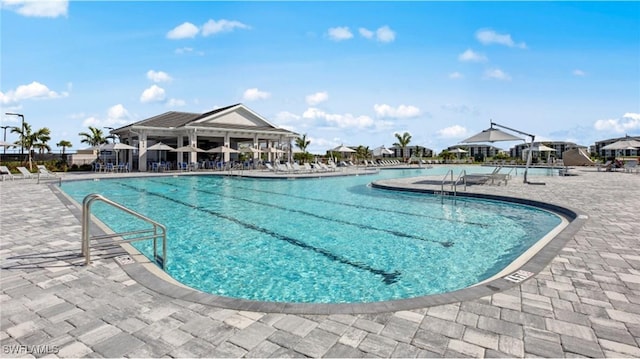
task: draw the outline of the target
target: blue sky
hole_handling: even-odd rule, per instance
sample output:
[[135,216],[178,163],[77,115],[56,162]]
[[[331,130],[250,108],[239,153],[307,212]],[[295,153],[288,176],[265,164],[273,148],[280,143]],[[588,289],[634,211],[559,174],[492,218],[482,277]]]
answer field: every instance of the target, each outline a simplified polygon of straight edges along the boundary
[[[489,127],[489,120],[533,134],[540,140],[572,141],[587,146],[598,140],[640,133],[640,2],[225,2],[197,1],[87,2],[2,0],[1,25],[0,101],[3,126],[19,125],[19,119],[4,112],[21,112],[34,129],[49,127],[52,131],[52,149],[61,139],[73,142],[72,150],[86,147],[77,135],[91,127],[117,127],[169,111],[202,112],[240,102],[279,126],[306,134],[311,140],[310,151],[319,153],[338,145],[392,146],[395,132],[411,132],[412,143],[439,151]],[[13,142],[15,135],[7,132],[7,140]],[[505,149],[515,143],[497,143]]]

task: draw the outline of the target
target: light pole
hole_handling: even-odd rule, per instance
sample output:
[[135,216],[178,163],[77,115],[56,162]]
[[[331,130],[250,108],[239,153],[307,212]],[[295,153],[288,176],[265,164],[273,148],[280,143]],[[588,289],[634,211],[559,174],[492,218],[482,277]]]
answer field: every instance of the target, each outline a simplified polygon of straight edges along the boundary
[[[113,143],[116,143],[116,139],[117,135],[113,134],[110,133],[111,137],[113,141]],[[103,128],[108,130],[110,131],[116,129],[112,127],[103,127]]]
[[21,123],[21,155],[25,154],[24,153],[24,116],[23,114],[15,113],[5,113],[5,115],[10,115],[17,116],[21,117],[22,122]]
[[[12,126],[1,126],[0,128],[2,128],[4,130],[3,141],[6,142],[6,132],[7,128],[9,128]],[[4,149],[3,154],[6,154],[6,150],[7,146],[4,146]]]

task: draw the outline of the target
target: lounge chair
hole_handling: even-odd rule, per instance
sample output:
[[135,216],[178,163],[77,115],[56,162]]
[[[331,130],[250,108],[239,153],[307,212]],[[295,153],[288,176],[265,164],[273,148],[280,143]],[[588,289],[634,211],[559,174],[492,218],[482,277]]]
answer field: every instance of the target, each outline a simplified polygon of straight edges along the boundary
[[54,173],[49,171],[44,165],[37,165],[38,170],[40,178],[41,177],[58,177],[58,175]]
[[606,163],[602,164],[598,164],[597,166],[597,170],[600,171],[604,169],[604,171],[610,171],[612,170],[613,162],[611,161],[607,161]]
[[0,166],[0,174],[2,177],[2,181],[6,180],[5,179],[5,176],[12,180],[14,180],[14,176],[11,173],[9,169],[5,166]]
[[33,174],[25,167],[17,167],[18,170],[21,174],[23,179],[28,179],[33,178]]
[[268,170],[272,172],[276,172],[276,170],[270,163],[266,163],[264,164],[267,169]]
[[[502,177],[498,177],[499,173],[502,167],[498,166],[490,173],[465,174],[463,177],[467,185],[478,184],[486,184],[490,182],[490,180],[493,185],[495,182],[495,180]],[[506,184],[506,179],[505,182]]]
[[638,161],[636,160],[626,160],[624,164],[624,171],[629,173],[633,173],[635,171],[637,174],[638,172]]

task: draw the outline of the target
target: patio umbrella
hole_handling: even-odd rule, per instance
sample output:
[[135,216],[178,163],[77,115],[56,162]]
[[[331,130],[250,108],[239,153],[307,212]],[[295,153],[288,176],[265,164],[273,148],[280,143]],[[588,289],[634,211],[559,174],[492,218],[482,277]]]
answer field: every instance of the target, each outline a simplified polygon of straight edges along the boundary
[[556,152],[556,150],[543,144],[534,144],[534,145],[530,147],[527,151],[538,152],[548,152],[547,157],[547,162],[549,159],[551,151],[552,152]]
[[213,148],[205,151],[205,152],[210,153],[239,153],[240,151],[234,149],[226,146],[220,146]]
[[13,144],[8,142],[2,141],[0,141],[0,147],[7,147],[16,146]]
[[519,141],[523,140],[522,138],[512,135],[498,129],[493,128],[489,128],[481,132],[462,141],[462,143],[476,143],[487,142],[510,141]]
[[100,151],[115,151],[116,155],[116,166],[119,164],[118,155],[119,150],[130,150],[137,149],[137,147],[122,143],[107,143],[109,144],[104,144],[99,147]]
[[343,154],[348,153],[354,153],[358,152],[348,147],[341,144],[341,145],[335,148],[330,150],[332,152],[338,152]]
[[380,146],[372,150],[372,153],[374,157],[386,155],[391,155],[395,153],[392,150],[388,149],[383,145],[384,146]]
[[458,158],[459,160],[462,153],[467,153],[469,152],[465,150],[460,148],[454,148],[454,149],[447,151],[451,153],[456,153]]
[[259,149],[258,149],[251,147],[244,147],[239,150],[239,152],[244,153],[253,153],[253,154],[257,153],[259,154],[263,152]]
[[[531,137],[531,146],[535,138],[535,136],[521,131],[497,124],[491,121],[490,124],[490,128],[483,131],[460,142],[463,143],[478,143],[487,142],[510,141],[526,141],[522,138],[512,135],[494,127],[495,126],[499,127]],[[529,184],[527,177],[528,169],[532,159],[532,152],[530,151],[527,157],[527,161],[524,173],[524,182]]]
[[[182,146],[175,149],[171,150],[171,152],[176,152],[180,153],[181,156],[182,154],[183,153],[191,153],[204,152],[206,151],[195,146],[189,145],[185,145],[187,146]],[[182,162],[182,156],[178,162]]]
[[[164,151],[170,151],[174,150],[174,148],[161,142],[160,142],[148,147],[147,150]],[[161,157],[160,160],[162,160]]]

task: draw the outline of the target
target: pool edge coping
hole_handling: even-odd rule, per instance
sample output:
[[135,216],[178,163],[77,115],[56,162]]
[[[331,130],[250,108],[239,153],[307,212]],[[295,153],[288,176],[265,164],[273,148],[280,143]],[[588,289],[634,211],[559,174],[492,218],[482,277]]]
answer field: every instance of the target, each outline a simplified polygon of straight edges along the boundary
[[[482,282],[469,287],[450,292],[396,300],[367,303],[301,303],[267,302],[219,296],[188,287],[172,278],[165,272],[155,265],[150,265],[150,261],[140,261],[141,254],[134,247],[124,243],[119,245],[137,260],[130,264],[123,264],[116,262],[131,278],[148,289],[172,298],[228,309],[270,313],[327,315],[332,314],[356,314],[379,313],[416,309],[476,299],[504,291],[519,285],[537,275],[549,264],[574,236],[588,219],[587,215],[579,210],[551,203],[515,197],[467,192],[457,192],[456,196],[487,199],[527,205],[547,210],[565,218],[569,223],[515,271],[522,270],[533,273],[530,277],[518,282],[507,280],[505,276]],[[383,180],[370,183],[373,188],[406,192],[453,195],[453,192],[386,184],[382,183],[390,180]],[[58,198],[66,204],[74,204],[73,208],[67,207],[79,220],[82,216],[80,205],[52,182],[49,187]],[[97,220],[92,219],[98,230],[106,233],[110,231],[107,226]]]

